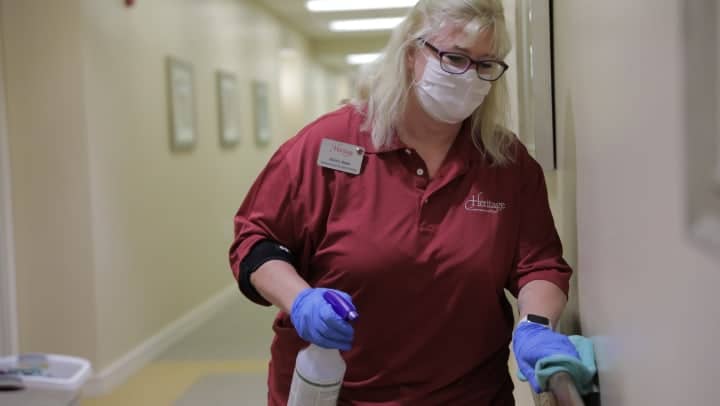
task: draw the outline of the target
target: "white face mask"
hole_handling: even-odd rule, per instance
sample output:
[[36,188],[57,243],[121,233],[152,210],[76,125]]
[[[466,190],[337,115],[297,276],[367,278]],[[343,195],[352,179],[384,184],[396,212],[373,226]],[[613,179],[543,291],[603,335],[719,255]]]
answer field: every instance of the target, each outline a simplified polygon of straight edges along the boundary
[[433,57],[428,57],[426,66],[422,77],[415,86],[417,96],[422,107],[430,116],[439,121],[453,124],[461,122],[467,118],[480,106],[492,87],[491,82],[481,80],[477,75],[476,70],[472,68],[462,74],[451,74],[443,71],[438,60]]

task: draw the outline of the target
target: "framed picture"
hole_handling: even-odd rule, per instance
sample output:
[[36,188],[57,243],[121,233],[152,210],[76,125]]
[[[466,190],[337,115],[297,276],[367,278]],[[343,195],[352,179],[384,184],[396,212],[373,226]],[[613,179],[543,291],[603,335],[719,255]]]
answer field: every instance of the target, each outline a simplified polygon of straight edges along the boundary
[[240,141],[239,110],[238,101],[238,90],[237,79],[235,75],[229,72],[217,71],[217,85],[219,112],[219,118],[220,144],[224,146],[232,146],[236,144]]
[[252,97],[253,105],[254,127],[255,138],[257,143],[263,145],[269,143],[271,137],[269,117],[269,90],[267,82],[258,80],[252,82]]
[[195,117],[193,73],[193,69],[190,64],[171,57],[167,58],[167,72],[170,122],[170,140],[171,148],[176,149],[188,149],[193,147],[196,142]]
[[687,200],[687,226],[689,234],[697,245],[717,255],[720,248],[720,119],[720,51],[720,7],[715,0],[698,0],[683,2],[685,43],[683,47],[687,69],[685,71],[685,149]]

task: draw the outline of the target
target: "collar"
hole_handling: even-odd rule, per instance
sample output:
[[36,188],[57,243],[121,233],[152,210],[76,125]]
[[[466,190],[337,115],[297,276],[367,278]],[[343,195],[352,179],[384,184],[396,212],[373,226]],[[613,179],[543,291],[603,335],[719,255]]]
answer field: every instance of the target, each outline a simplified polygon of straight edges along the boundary
[[[447,160],[459,158],[468,163],[475,161],[480,161],[483,159],[482,154],[475,145],[472,139],[470,120],[466,120],[463,124],[451,147],[448,152]],[[359,145],[364,148],[367,154],[382,154],[394,152],[408,148],[406,144],[401,141],[394,130],[390,143],[379,147],[373,145],[371,134],[369,131],[359,131]]]
[[409,147],[406,144],[400,140],[395,131],[393,133],[390,143],[377,147],[373,144],[371,134],[369,131],[360,131],[360,140],[361,146],[365,149],[366,153],[371,154],[381,154],[393,152],[405,149]]
[[[352,109],[352,117],[351,121],[356,128],[357,140],[357,145],[361,146],[367,154],[381,154],[395,152],[409,147],[399,139],[395,130],[389,143],[379,147],[375,147],[373,143],[370,131],[359,130],[365,120],[367,109],[367,105],[360,107],[349,105],[345,108]],[[472,139],[471,126],[472,128],[470,119],[466,119],[463,123],[460,130],[449,151],[448,154],[453,154],[447,158],[452,158],[459,155],[465,162],[469,163],[473,161],[483,161],[483,154],[475,145]]]

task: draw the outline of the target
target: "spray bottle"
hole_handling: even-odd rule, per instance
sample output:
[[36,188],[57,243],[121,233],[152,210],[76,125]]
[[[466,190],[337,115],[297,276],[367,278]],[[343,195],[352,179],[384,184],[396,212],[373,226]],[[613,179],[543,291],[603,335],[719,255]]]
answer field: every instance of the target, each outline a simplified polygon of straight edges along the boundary
[[[309,346],[299,352],[297,357],[287,406],[336,406],[346,369],[346,365],[338,350],[323,348],[311,343]],[[340,317],[349,322],[353,321],[360,316],[348,302],[335,292],[329,291],[323,294],[324,299],[331,305],[333,309]]]

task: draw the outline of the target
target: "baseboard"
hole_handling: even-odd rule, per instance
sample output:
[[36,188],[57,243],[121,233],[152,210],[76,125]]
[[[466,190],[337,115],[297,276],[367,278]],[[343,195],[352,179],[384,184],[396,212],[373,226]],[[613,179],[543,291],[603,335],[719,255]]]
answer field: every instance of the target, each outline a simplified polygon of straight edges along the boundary
[[158,333],[148,339],[94,375],[83,388],[83,393],[88,396],[100,396],[108,393],[118,386],[167,349],[190,333],[203,323],[211,318],[219,311],[231,302],[234,296],[238,294],[237,286],[233,285],[226,288],[202,304],[167,326]]

